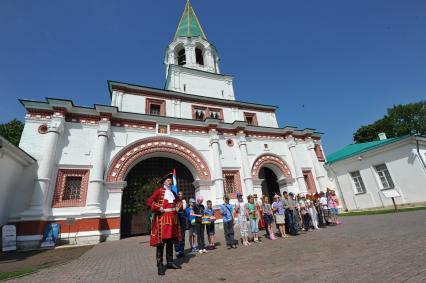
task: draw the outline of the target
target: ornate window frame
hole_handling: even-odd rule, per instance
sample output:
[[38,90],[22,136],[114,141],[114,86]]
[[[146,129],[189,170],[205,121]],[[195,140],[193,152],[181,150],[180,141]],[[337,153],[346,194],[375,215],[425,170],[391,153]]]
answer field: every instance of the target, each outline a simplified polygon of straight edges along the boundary
[[[238,191],[239,192],[242,193],[241,177],[240,176],[239,170],[223,170],[224,189],[224,193],[228,195],[230,198],[235,199]],[[226,183],[226,177],[227,177],[230,176],[234,177],[234,192],[232,193],[228,193]]]
[[[86,205],[86,201],[88,188],[90,169],[69,169],[59,168],[58,171],[55,189],[52,201],[52,208],[71,207],[82,207]],[[80,190],[80,199],[76,200],[77,199],[69,200],[63,200],[63,196],[65,188],[66,180],[67,177],[80,177],[82,178]]]
[[160,107],[160,112],[158,116],[166,116],[166,101],[164,100],[154,99],[150,98],[146,98],[146,105],[145,112],[147,115],[151,115],[150,113],[151,105],[159,105]]

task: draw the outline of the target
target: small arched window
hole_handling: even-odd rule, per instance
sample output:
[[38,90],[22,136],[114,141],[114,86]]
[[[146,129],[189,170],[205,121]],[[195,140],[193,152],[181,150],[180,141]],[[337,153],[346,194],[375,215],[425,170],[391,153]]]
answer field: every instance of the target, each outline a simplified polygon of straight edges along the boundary
[[178,52],[178,65],[185,65],[186,63],[186,58],[185,49],[183,48],[179,51]]
[[203,53],[202,49],[198,48],[195,49],[196,57],[196,63],[200,65],[204,65],[204,62]]

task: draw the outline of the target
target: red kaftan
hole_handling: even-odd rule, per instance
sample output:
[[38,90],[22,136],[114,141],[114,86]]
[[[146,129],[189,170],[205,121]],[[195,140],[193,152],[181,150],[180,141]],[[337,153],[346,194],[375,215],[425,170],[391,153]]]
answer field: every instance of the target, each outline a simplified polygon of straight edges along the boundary
[[[164,239],[169,239],[174,238],[179,241],[183,240],[182,239],[179,221],[177,211],[178,210],[182,209],[182,202],[179,200],[177,195],[173,192],[175,199],[173,203],[169,203],[164,197],[166,189],[162,187],[154,191],[153,195],[149,198],[147,202],[147,206],[150,207],[153,214],[151,229],[150,245],[155,247],[158,243],[162,243]],[[177,210],[173,211],[160,213],[160,207],[164,207],[162,208],[165,209],[175,208]]]

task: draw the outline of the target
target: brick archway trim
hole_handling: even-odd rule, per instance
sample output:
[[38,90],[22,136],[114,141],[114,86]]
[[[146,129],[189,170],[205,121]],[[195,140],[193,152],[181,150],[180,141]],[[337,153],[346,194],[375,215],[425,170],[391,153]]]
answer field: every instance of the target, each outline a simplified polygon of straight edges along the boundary
[[280,157],[270,154],[263,154],[256,159],[253,164],[251,172],[252,173],[252,177],[257,178],[258,178],[261,168],[269,164],[275,165],[283,174],[287,180],[293,180],[292,175],[290,170],[286,163]]
[[198,174],[198,178],[202,180],[211,180],[211,175],[207,163],[194,147],[180,140],[169,137],[154,137],[140,140],[130,145],[123,149],[115,156],[108,169],[106,178],[108,182],[119,182],[124,180],[130,168],[144,156],[144,155],[158,152],[159,153],[169,153],[172,155],[178,156],[184,159],[190,163]]

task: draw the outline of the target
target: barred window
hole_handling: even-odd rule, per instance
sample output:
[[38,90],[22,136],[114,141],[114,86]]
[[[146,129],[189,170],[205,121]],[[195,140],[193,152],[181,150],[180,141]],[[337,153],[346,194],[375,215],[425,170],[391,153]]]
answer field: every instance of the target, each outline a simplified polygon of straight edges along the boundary
[[350,174],[352,178],[353,182],[356,192],[357,193],[366,193],[366,189],[361,176],[360,171],[353,171],[355,172],[351,172]]
[[55,189],[52,201],[52,207],[56,208],[61,207],[78,207],[85,206],[86,203],[87,191],[89,180],[89,174],[90,170],[86,169],[64,169],[60,168],[58,172]]
[[80,176],[67,176],[65,182],[65,186],[63,194],[62,200],[76,200],[80,199],[81,186],[82,182],[82,177]]
[[225,190],[226,194],[232,194],[236,193],[235,178],[233,175],[229,175],[225,176]]
[[240,175],[238,170],[224,170],[223,172],[224,186],[224,193],[228,195],[231,198],[236,198],[237,191],[238,192],[242,193]]

